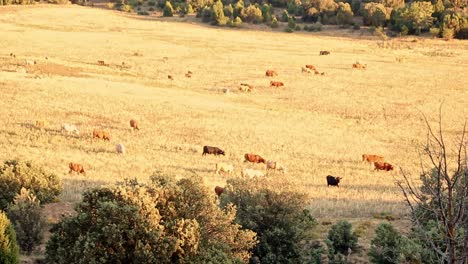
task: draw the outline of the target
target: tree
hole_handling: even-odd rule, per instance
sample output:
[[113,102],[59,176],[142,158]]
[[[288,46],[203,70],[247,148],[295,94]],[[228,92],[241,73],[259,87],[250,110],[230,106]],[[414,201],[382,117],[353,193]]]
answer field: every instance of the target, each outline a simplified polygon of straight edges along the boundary
[[401,263],[401,257],[402,237],[394,227],[389,223],[380,223],[376,230],[376,234],[374,238],[371,242],[371,247],[368,254],[370,258],[372,263],[383,264],[396,264]]
[[387,10],[383,4],[375,3],[371,2],[364,5],[362,10],[361,11],[361,12],[363,16],[363,21],[365,25],[370,25],[375,27],[379,27],[384,26],[387,24],[387,20],[389,19],[389,15],[387,12]]
[[19,248],[16,242],[16,237],[14,229],[12,225],[4,212],[0,210],[0,263],[5,264],[15,264],[19,263]]
[[163,16],[166,17],[171,17],[173,16],[174,10],[171,3],[168,1],[166,1],[163,11]]
[[[398,184],[412,213],[415,228],[422,234],[422,241],[438,256],[438,262],[451,264],[460,263],[468,263],[468,166],[466,132],[466,120],[454,153],[450,149],[447,144],[447,140],[442,128],[442,115],[440,108],[438,126],[435,132],[425,117],[424,118],[428,130],[426,143],[423,150],[423,154],[429,160],[429,165],[424,165],[421,160],[421,175],[422,185],[419,189],[410,181],[410,177],[402,171],[403,181]],[[435,237],[440,237],[440,243]],[[455,158],[451,158],[453,153]],[[435,229],[435,233],[430,232]]]
[[221,26],[226,25],[228,18],[226,18],[224,14],[224,10],[222,2],[219,0],[213,4],[213,5],[211,9],[212,14],[211,16],[215,24]]
[[435,18],[431,16],[434,12],[434,7],[431,2],[422,1],[420,2],[414,2],[408,3],[405,7],[400,9],[394,10],[392,18],[392,23],[394,26],[394,28],[401,31],[404,25],[409,31],[409,33],[419,34],[423,31],[428,31],[432,24]]
[[348,25],[352,23],[353,21],[353,15],[354,15],[351,9],[351,6],[347,3],[341,2],[338,4],[337,17],[337,23],[341,25]]
[[343,255],[348,254],[349,249],[355,249],[357,246],[358,238],[356,234],[352,230],[352,226],[349,222],[345,220],[341,220],[336,224],[332,226],[328,233],[327,239],[327,243],[329,246],[329,252],[332,256],[338,253]]

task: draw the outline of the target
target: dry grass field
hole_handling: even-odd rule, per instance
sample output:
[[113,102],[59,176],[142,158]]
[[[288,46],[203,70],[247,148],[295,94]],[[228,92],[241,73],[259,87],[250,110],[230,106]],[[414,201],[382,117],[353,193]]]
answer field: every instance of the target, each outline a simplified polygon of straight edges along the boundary
[[[256,153],[266,158],[284,163],[288,169],[287,174],[273,173],[265,179],[273,185],[309,194],[312,214],[320,219],[336,219],[343,218],[370,223],[374,214],[384,212],[404,218],[406,211],[401,194],[394,183],[400,176],[400,167],[416,180],[420,172],[418,151],[425,138],[426,129],[422,119],[423,113],[434,126],[438,118],[439,105],[443,102],[443,122],[448,135],[456,136],[468,114],[468,42],[405,38],[384,42],[346,33],[346,37],[306,33],[287,33],[245,29],[222,29],[204,25],[138,17],[114,11],[75,6],[39,6],[29,7],[0,7],[0,159],[26,159],[35,161],[61,177],[65,186],[60,201],[70,204],[79,200],[81,192],[90,187],[113,183],[128,177],[146,180],[155,170],[179,176],[202,175],[208,188],[225,184],[227,177],[215,175],[215,163],[222,161],[235,165],[235,178],[246,167],[264,170],[264,166],[243,163],[243,153]],[[398,169],[391,172],[376,172],[360,160],[363,153],[382,155]],[[226,156],[201,156],[203,145],[218,146],[226,151]],[[68,162],[82,163],[87,171],[87,176],[68,175]],[[74,123],[81,131],[80,137],[59,132],[62,123]],[[111,132],[110,142],[93,139],[91,133],[96,128]],[[339,188],[327,187],[325,178],[328,174],[344,177]],[[314,64],[324,76],[302,73],[300,68],[306,64]],[[241,82],[252,84],[255,90],[245,94],[236,90]],[[140,132],[132,132],[129,125],[130,118],[138,119],[141,128]],[[115,153],[115,143],[123,143],[128,150],[125,156]],[[352,69],[351,65],[357,61],[368,65],[366,70]],[[286,86],[278,88],[269,87],[270,80],[282,81]],[[45,128],[41,130],[34,127],[36,120],[45,120]],[[278,71],[277,77],[264,77],[267,69]],[[319,56],[320,49],[332,51],[330,56]],[[281,184],[281,178],[287,178],[291,185]],[[194,73],[190,79],[183,75],[189,70]],[[224,94],[222,88],[230,88],[232,93]],[[104,60],[106,65],[98,65],[97,60]],[[25,60],[37,62],[30,66]]]

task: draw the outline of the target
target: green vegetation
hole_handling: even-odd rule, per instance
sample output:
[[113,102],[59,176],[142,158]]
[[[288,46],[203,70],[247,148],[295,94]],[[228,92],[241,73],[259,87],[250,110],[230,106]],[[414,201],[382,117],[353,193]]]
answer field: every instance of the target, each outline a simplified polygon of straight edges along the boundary
[[4,212],[0,210],[0,263],[5,264],[15,264],[19,263],[19,248],[16,242],[16,237],[14,229],[12,225]]
[[349,250],[353,250],[357,248],[358,237],[355,232],[352,231],[352,225],[345,220],[341,220],[336,224],[331,226],[326,241],[325,241],[328,247],[328,255],[329,261],[334,263],[338,263],[343,260],[345,255],[347,255]]
[[163,11],[163,16],[166,17],[171,17],[173,16],[174,10],[171,3],[172,2],[166,1]]
[[0,186],[2,186],[2,190],[0,193],[0,210],[5,210],[9,204],[20,191],[23,188],[29,189],[42,203],[49,203],[56,200],[62,189],[62,185],[59,179],[56,175],[48,173],[41,167],[29,161],[7,160],[0,168]]

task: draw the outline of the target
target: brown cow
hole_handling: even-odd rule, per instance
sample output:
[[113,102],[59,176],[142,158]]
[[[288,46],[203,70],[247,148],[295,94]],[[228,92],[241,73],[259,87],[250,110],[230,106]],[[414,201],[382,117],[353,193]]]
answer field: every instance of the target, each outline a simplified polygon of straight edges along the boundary
[[40,129],[42,130],[45,126],[45,122],[41,120],[37,120],[35,124],[36,128]]
[[172,81],[174,80],[173,76],[172,75],[168,75],[168,79]]
[[255,163],[264,163],[264,165],[266,161],[261,156],[254,154],[250,154],[246,153],[244,156],[245,158],[244,162],[248,162],[247,161]]
[[375,169],[373,170],[382,170],[389,171],[393,170],[393,166],[390,164],[386,162],[374,162],[374,165]]
[[100,130],[94,130],[93,133],[93,138],[97,138],[107,140],[109,141],[110,140],[110,136],[108,132]]
[[267,70],[266,72],[266,76],[271,77],[279,75],[273,70]]
[[80,174],[86,175],[86,171],[85,173],[83,166],[80,164],[71,162],[70,164],[69,162],[69,166],[70,170],[69,173],[71,174],[72,172],[76,172]]
[[136,120],[132,119],[130,121],[130,125],[133,130],[139,130],[138,122]]
[[104,61],[102,60],[98,60],[97,63],[98,61],[98,65],[105,66],[106,65]]
[[270,86],[278,87],[283,86],[284,86],[284,83],[283,82],[275,81],[270,81]]
[[382,162],[384,161],[384,157],[382,156],[370,154],[363,154],[362,157],[362,161],[366,161],[370,163],[377,162]]
[[330,53],[330,51],[320,51],[319,55],[329,55]]
[[185,77],[190,78],[192,77],[192,72],[191,71],[187,71],[189,72],[185,73]]
[[354,63],[353,62],[352,68],[361,69],[366,69],[367,64],[366,66],[366,64],[362,64],[358,62]]
[[241,91],[247,92],[251,92],[253,90],[253,86],[245,83],[241,83],[239,89]]
[[224,192],[224,188],[219,186],[216,186],[214,190],[215,190],[216,195],[219,196]]
[[310,65],[306,65],[304,66],[312,71],[316,72],[317,71],[315,67],[316,66]]

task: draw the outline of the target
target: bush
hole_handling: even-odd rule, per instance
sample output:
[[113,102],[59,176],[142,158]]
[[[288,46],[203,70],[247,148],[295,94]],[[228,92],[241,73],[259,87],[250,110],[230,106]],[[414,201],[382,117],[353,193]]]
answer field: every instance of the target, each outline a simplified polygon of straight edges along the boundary
[[163,16],[166,17],[172,17],[174,12],[174,10],[170,2],[168,1],[166,1],[163,11]]
[[430,28],[430,30],[429,30],[433,38],[434,37],[439,37],[440,35],[440,28],[438,28],[432,27],[434,28]]
[[419,34],[424,31],[428,31],[432,24],[434,20],[432,13],[434,12],[434,8],[431,2],[412,2],[408,4],[403,8],[392,11],[391,21],[393,29],[397,30],[403,33],[403,26],[407,29],[409,34]]
[[337,21],[337,24],[342,25],[349,25],[353,23],[353,15],[354,15],[351,9],[351,7],[348,3],[340,2],[338,5],[338,9],[336,17]]
[[227,206],[223,211],[219,208],[212,192],[205,187],[201,178],[197,176],[176,181],[174,178],[163,175],[154,175],[148,184],[140,184],[134,180],[125,182],[113,187],[99,188],[87,191],[83,195],[83,200],[76,206],[77,216],[66,218],[52,227],[52,235],[46,247],[46,263],[191,263],[208,258],[222,259],[224,263],[232,263],[247,262],[251,255],[250,250],[256,243],[255,233],[249,230],[241,230],[241,226],[234,223],[236,212],[235,207]]
[[287,10],[283,10],[282,16],[281,17],[281,21],[283,22],[287,22],[291,19],[290,18],[289,14]]
[[150,6],[156,6],[156,2],[152,0],[150,1],[148,1],[147,5]]
[[219,0],[212,5],[211,10],[211,16],[212,20],[215,25],[223,26],[227,24],[228,18],[226,18],[224,14],[224,10],[222,2]]
[[364,25],[378,27],[386,26],[390,16],[387,11],[387,10],[383,4],[375,3],[370,2],[364,5],[362,11],[361,9],[361,13],[363,16],[363,21]]
[[5,162],[0,168],[0,185],[2,189],[0,193],[0,210],[5,210],[9,204],[20,191],[23,187],[30,190],[43,203],[49,203],[55,200],[62,190],[61,182],[57,176],[44,171],[42,167],[36,165],[29,161],[24,161],[10,160]]
[[312,31],[321,31],[322,29],[322,24],[320,22],[316,22],[318,23],[315,23],[309,26],[309,30]]
[[327,240],[329,247],[329,251],[333,256],[337,253],[343,254],[347,254],[349,249],[355,249],[357,246],[358,238],[356,234],[352,230],[352,225],[345,220],[341,220],[336,224],[331,226],[331,228],[328,233]]
[[230,26],[233,27],[239,27],[242,23],[242,22],[241,18],[237,17],[235,19],[230,21]]
[[15,264],[19,263],[19,248],[16,242],[16,237],[14,229],[12,225],[4,212],[0,210],[0,263],[5,264]]
[[360,25],[358,24],[354,24],[353,27],[354,30],[360,30]]
[[288,28],[295,29],[296,25],[295,19],[292,17],[290,19],[289,17],[288,24]]
[[270,24],[272,22],[273,8],[271,5],[272,4],[263,4],[262,9],[261,8],[262,13],[263,21],[268,24]]
[[447,9],[442,15],[443,17],[441,25],[440,24],[442,31],[442,35],[446,34],[446,37],[442,36],[445,38],[452,38],[457,34],[463,29],[467,29],[468,27],[468,16],[467,14],[463,14],[460,12],[455,12],[455,11],[451,9]]
[[290,192],[282,192],[274,189],[269,185],[264,183],[263,180],[257,181],[242,179],[230,179],[221,198],[221,206],[228,208],[231,203],[237,207],[236,221],[244,227],[256,232],[259,238],[259,243],[253,250],[254,255],[252,259],[258,259],[258,263],[303,263],[302,260],[305,254],[311,254],[304,249],[305,244],[311,240],[311,231],[317,224],[307,209],[307,199],[302,195]]
[[243,9],[241,13],[241,17],[243,21],[256,24],[261,23],[263,20],[262,12],[259,8],[254,5],[251,5],[246,8]]
[[235,17],[237,16],[241,16],[242,12],[244,8],[244,2],[243,0],[239,0],[235,5],[234,8],[234,12],[233,16]]
[[295,25],[297,26],[293,29],[296,31],[300,31],[301,29],[302,28],[298,25]]
[[14,203],[9,206],[7,210],[7,214],[14,227],[16,234],[18,243],[22,251],[28,254],[30,254],[34,249],[42,241],[46,222],[41,214],[41,208],[39,202],[34,195],[24,188],[22,188],[20,193],[15,198]]
[[206,23],[211,21],[212,17],[212,12],[210,7],[206,6],[204,6],[199,12],[202,19],[203,20],[201,21]]
[[278,24],[277,18],[275,17],[273,17],[271,24],[271,28],[278,28],[279,25]]
[[224,9],[224,15],[227,17],[232,19],[234,15],[234,9],[230,3],[229,5],[225,6]]
[[136,14],[140,15],[144,15],[147,16],[150,14],[146,11],[140,11]]
[[124,12],[130,12],[134,9],[133,8],[131,5],[123,4],[125,5],[122,5],[117,9]]
[[375,236],[371,242],[371,246],[370,250],[368,254],[372,263],[383,264],[397,264],[401,262],[401,235],[393,227],[390,223],[382,223],[376,228],[376,232]]

